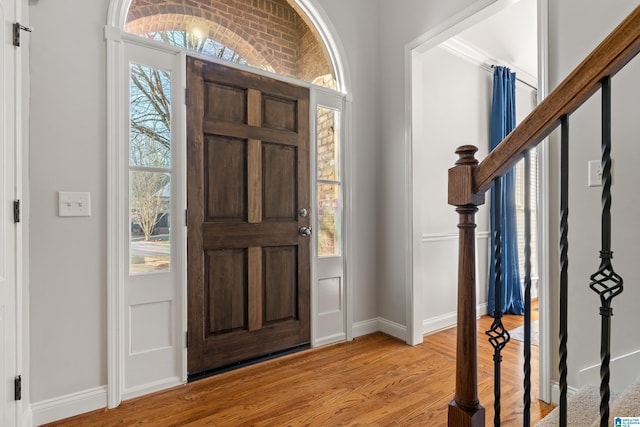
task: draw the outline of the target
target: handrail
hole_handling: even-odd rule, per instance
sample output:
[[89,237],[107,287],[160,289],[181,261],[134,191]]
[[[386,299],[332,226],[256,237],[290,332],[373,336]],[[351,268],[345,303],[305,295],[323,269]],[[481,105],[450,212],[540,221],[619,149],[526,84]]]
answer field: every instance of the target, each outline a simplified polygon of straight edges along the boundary
[[574,111],[599,89],[602,79],[608,76],[612,76],[640,52],[640,5],[609,34],[574,70],[571,74],[522,121],[520,125],[503,140],[480,164],[474,171],[474,194],[483,193],[491,187],[494,179],[505,174],[521,159],[525,151],[537,145],[559,125],[561,117]]

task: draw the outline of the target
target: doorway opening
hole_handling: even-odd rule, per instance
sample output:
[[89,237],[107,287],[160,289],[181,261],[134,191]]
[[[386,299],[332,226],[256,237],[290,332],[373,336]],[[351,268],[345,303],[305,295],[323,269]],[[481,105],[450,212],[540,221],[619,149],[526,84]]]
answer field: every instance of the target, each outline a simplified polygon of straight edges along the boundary
[[[412,183],[410,212],[412,260],[409,268],[413,281],[412,333],[414,342],[421,342],[422,335],[455,325],[457,313],[457,256],[458,236],[456,218],[447,202],[447,166],[453,165],[455,148],[469,144],[478,146],[480,160],[487,155],[488,147],[493,65],[507,66],[516,72],[516,122],[522,120],[537,104],[543,93],[538,94],[539,81],[538,70],[539,51],[538,44],[540,25],[547,25],[544,15],[537,19],[541,2],[534,0],[497,2],[462,21],[428,35],[414,43],[409,51],[411,78],[411,170],[408,180]],[[489,209],[487,203],[478,211],[476,239],[476,287],[478,316],[487,313],[488,280],[490,257]],[[532,295],[536,308],[539,296],[544,297],[548,281],[544,281],[544,257],[546,245],[543,226],[533,232],[533,245],[540,243],[540,249],[533,247]],[[541,183],[538,165],[544,165],[545,155],[537,152],[532,156],[533,207],[540,210],[531,214],[536,220],[544,216],[543,208],[537,204],[546,195],[537,193]],[[541,373],[541,398],[548,401],[549,379],[547,373]],[[519,189],[523,189],[524,176],[521,165],[518,171]],[[541,371],[548,361],[545,347],[541,352]],[[515,195],[522,206],[523,199],[521,190]],[[518,233],[523,229],[523,219],[518,220]],[[541,298],[540,303],[541,311],[547,308]],[[537,258],[543,262],[538,270]],[[522,263],[524,257],[522,252],[519,257]],[[518,251],[524,252],[521,244]]]

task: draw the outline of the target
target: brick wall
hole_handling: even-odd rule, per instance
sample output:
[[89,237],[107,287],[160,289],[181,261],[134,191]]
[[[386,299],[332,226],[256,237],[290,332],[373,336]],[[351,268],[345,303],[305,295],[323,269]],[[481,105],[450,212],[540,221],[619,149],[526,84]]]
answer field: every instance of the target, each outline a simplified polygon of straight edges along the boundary
[[130,7],[125,30],[132,33],[139,34],[165,30],[176,30],[191,31],[195,27],[207,29],[208,37],[228,47],[245,59],[249,65],[284,75],[332,87],[335,85],[325,50],[316,33],[286,0],[133,0]]

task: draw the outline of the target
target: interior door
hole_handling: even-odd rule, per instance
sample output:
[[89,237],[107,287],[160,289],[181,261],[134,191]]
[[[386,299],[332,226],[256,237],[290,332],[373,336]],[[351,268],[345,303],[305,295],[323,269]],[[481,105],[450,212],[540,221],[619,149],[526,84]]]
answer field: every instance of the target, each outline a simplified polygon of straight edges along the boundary
[[310,339],[309,96],[309,89],[194,58],[187,58],[187,195],[188,217],[187,261],[188,281],[188,370],[191,378],[196,374],[306,344]]
[[16,111],[15,104],[17,89],[15,71],[16,54],[10,30],[15,20],[14,0],[5,1],[0,0],[0,21],[3,27],[0,33],[0,55],[2,59],[0,66],[0,202],[2,207],[0,211],[0,373],[2,377],[0,391],[0,425],[12,426],[17,424],[19,417],[18,413],[19,407],[14,390],[14,382],[18,370],[17,357],[22,352],[18,350],[17,329],[18,322],[17,299],[18,285],[16,276],[18,243],[17,225],[14,220],[14,200],[18,197],[17,190],[16,166],[18,160],[16,138]]

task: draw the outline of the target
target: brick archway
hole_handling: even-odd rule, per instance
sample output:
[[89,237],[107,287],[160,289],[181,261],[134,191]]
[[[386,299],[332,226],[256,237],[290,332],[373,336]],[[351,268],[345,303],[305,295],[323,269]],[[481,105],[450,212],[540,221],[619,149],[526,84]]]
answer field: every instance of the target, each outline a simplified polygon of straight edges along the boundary
[[189,14],[174,14],[161,14],[150,16],[146,16],[127,22],[125,31],[135,34],[147,34],[153,32],[174,30],[187,31],[194,26],[207,29],[207,37],[218,42],[231,49],[253,66],[265,70],[280,73],[287,70],[276,69],[271,65],[277,62],[267,51],[262,42],[258,41],[253,42],[250,36],[243,29],[225,27],[218,23]]
[[213,0],[200,2],[176,0],[167,1],[155,0],[132,0],[128,10],[124,31],[142,35],[152,32],[168,30],[188,31],[195,26],[205,30],[207,37],[229,48],[246,60],[248,65],[282,75],[296,78],[331,88],[336,88],[335,74],[322,40],[313,27],[309,25],[309,18],[290,5],[287,0]]

